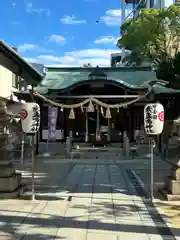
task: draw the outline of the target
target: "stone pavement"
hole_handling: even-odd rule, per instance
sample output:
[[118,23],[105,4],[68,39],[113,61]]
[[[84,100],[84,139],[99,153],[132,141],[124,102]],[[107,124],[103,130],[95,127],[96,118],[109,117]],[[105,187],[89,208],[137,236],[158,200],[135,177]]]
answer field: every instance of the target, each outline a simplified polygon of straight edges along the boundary
[[[84,240],[99,239],[107,240],[130,239],[147,240],[175,239],[167,229],[166,224],[160,219],[156,213],[156,209],[150,204],[143,200],[142,196],[138,196],[139,192],[136,190],[140,187],[127,173],[128,165],[120,164],[90,164],[75,164],[65,177],[63,181],[58,182],[59,187],[46,194],[41,193],[41,200],[32,201],[24,200],[18,200],[0,201],[0,239],[5,240],[32,240],[45,239],[49,240],[54,239]],[[63,165],[59,164],[59,172]],[[154,219],[155,215],[156,221]]]

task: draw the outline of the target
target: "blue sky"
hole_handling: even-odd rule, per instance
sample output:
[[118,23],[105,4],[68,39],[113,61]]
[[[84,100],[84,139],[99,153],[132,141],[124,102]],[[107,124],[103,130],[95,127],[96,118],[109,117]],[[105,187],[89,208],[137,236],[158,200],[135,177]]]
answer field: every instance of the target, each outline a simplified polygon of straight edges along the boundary
[[[81,66],[84,64],[90,63],[94,66],[108,66],[110,63],[110,53],[121,51],[116,46],[117,39],[119,36],[121,17],[120,0],[34,0],[1,0],[0,19],[0,39],[1,39],[11,46],[17,46],[20,54],[28,60],[34,62],[42,63],[46,65],[65,66]],[[128,13],[130,10],[131,6],[126,7]],[[97,25],[96,21],[100,21]],[[165,0],[169,1],[173,0]]]
[[[121,17],[120,0],[75,0],[29,0],[1,0],[0,19],[0,39],[1,39],[11,46],[17,46],[20,54],[28,60],[41,63],[48,65],[69,66],[82,66],[82,65],[90,62],[93,66],[100,65],[108,66],[110,62],[110,53],[120,51],[116,46],[116,41],[119,36],[120,22]],[[96,21],[100,21],[97,25]]]

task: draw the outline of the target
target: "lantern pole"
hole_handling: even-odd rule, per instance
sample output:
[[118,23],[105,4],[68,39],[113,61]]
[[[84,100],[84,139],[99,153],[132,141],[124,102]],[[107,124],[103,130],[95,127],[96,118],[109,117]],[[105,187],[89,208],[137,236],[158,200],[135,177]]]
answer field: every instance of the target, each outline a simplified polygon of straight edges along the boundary
[[21,164],[25,163],[24,162],[24,150],[25,140],[25,136],[24,132],[22,132],[22,136],[21,145]]
[[31,198],[34,202],[35,198],[35,172],[34,174],[35,170],[34,172],[35,168],[35,158],[34,154],[35,150],[35,145],[34,147],[35,141],[34,142],[35,138],[35,134],[32,134],[32,150],[31,154],[32,160],[32,194]]
[[[31,191],[31,198],[33,202],[35,199],[35,155],[34,157],[35,151],[35,145],[34,147],[35,141],[35,133],[33,133],[32,136],[32,141],[31,156],[32,164],[31,162],[32,174],[31,189],[32,193]],[[32,101],[35,102],[33,93],[34,89],[34,87],[32,84],[32,88],[30,92],[31,94],[30,93]]]
[[153,202],[154,198],[154,155],[153,148],[155,147],[155,143],[153,139],[154,138],[150,138],[149,144],[150,148],[150,166],[151,164],[150,169],[150,183],[151,181],[150,186],[150,187],[151,191],[150,189],[151,199]]
[[156,136],[162,133],[164,125],[164,106],[159,103],[149,103],[151,104],[147,104],[144,108],[144,127],[146,134],[150,137],[149,140],[150,161],[150,197],[152,202],[154,199],[154,152],[153,150],[156,144],[154,139],[153,139],[152,135]]

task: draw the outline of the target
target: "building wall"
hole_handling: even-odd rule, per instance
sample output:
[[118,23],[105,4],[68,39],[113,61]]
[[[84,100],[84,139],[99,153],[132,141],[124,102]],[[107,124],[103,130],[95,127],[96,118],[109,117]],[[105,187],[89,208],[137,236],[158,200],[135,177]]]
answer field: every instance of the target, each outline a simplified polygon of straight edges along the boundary
[[[175,3],[176,0],[144,0],[144,2],[141,2],[145,4],[140,4],[138,8],[136,10],[134,14],[135,18],[136,17],[138,16],[141,9],[142,8],[146,7],[147,8],[154,8],[159,9],[159,8],[161,9],[165,7],[168,7]],[[138,2],[138,3],[142,0],[140,0],[136,2]]]
[[153,8],[161,8],[168,7],[173,4],[174,4],[174,0],[154,0],[154,4]]
[[12,86],[13,76],[12,72],[2,66],[0,66],[0,97],[7,98],[9,99],[12,93]]
[[[10,99],[12,97],[13,91],[15,91],[19,90],[18,79],[18,77],[13,73],[7,69],[0,65],[0,97],[1,97],[5,99]],[[16,101],[15,97],[15,95],[13,99],[14,100]]]
[[161,8],[168,7],[176,2],[174,1],[176,0],[146,0],[146,7],[149,8],[149,7],[152,8]]

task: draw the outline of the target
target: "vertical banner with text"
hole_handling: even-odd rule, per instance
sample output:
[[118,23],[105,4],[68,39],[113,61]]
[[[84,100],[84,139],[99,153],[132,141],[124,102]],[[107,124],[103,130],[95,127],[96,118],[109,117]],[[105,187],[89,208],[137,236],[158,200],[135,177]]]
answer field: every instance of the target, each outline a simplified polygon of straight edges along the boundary
[[57,120],[58,112],[58,108],[54,107],[49,107],[48,110],[48,141],[55,141],[56,139],[56,128]]

